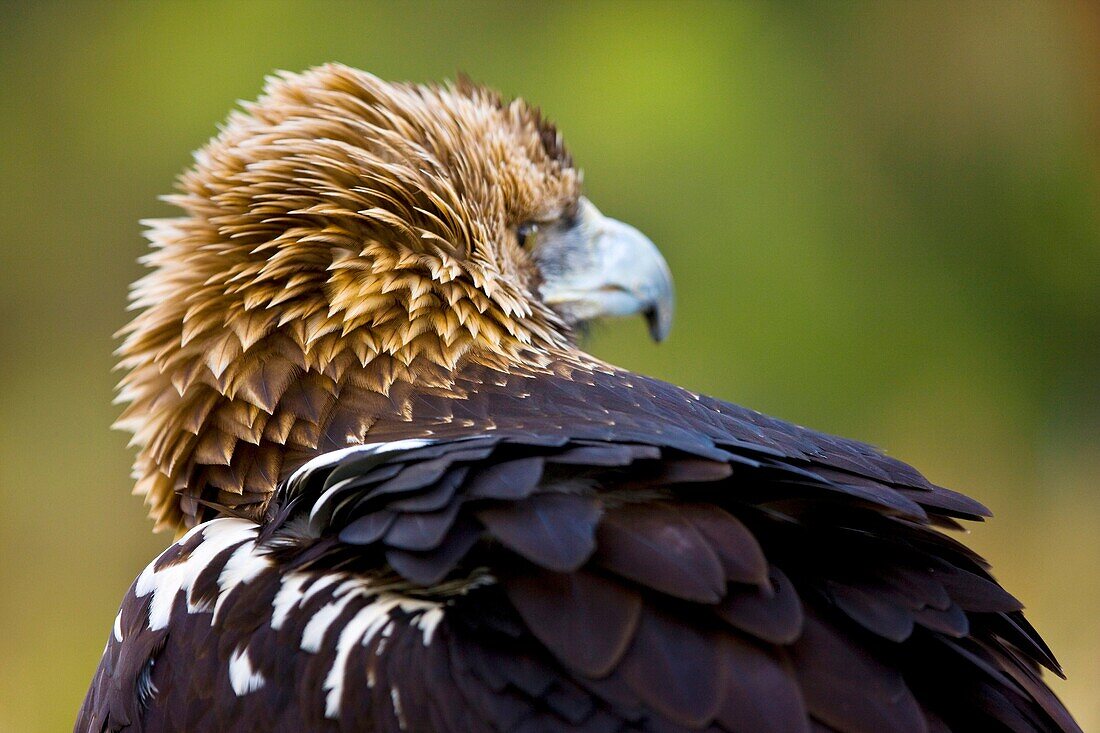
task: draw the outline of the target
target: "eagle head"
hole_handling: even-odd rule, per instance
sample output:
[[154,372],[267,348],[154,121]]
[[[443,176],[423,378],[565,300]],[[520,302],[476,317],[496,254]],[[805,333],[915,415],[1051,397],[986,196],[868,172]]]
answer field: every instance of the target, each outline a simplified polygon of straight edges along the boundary
[[652,243],[632,227],[603,216],[581,193],[581,177],[554,127],[522,99],[506,103],[498,94],[464,80],[448,86],[393,84],[345,66],[328,65],[271,79],[259,100],[232,114],[220,134],[200,150],[169,201],[184,211],[182,217],[146,221],[153,250],[142,260],[152,271],[134,285],[130,301],[138,315],[122,330],[120,401],[128,404],[117,425],[134,433],[136,492],[144,495],[159,528],[187,528],[215,512],[258,516],[280,479],[309,456],[336,443],[362,443],[380,417],[413,419],[417,393],[463,397],[455,379],[469,363],[509,373],[595,362],[574,346],[577,326],[600,316],[643,313],[656,340],[665,337],[670,325],[673,292],[667,266]]

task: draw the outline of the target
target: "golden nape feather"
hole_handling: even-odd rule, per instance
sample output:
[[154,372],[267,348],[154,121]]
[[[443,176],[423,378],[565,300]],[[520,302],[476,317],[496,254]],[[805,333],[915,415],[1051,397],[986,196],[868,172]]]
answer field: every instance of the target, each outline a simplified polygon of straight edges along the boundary
[[[186,529],[200,520],[207,505],[257,517],[287,467],[287,457],[316,452],[332,405],[348,388],[387,397],[397,381],[447,390],[461,361],[502,369],[542,367],[548,354],[569,351],[569,327],[534,295],[539,276],[515,240],[515,227],[525,221],[553,221],[572,214],[578,205],[579,177],[553,128],[521,100],[505,105],[497,94],[466,82],[444,87],[391,84],[344,66],[329,65],[303,73],[272,77],[260,99],[232,115],[221,133],[195,155],[195,166],[180,179],[180,193],[168,197],[186,216],[147,221],[154,251],[143,260],[153,271],[134,286],[131,306],[140,313],[122,331],[120,400],[130,403],[117,425],[134,433],[136,492],[144,495],[159,529]],[[374,416],[368,410],[346,440],[360,443]]]

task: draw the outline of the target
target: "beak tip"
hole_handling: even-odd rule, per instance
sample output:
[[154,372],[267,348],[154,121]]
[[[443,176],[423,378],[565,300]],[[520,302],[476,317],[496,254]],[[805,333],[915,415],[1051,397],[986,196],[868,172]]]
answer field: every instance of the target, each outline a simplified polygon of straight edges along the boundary
[[670,314],[657,307],[651,307],[645,311],[644,315],[650,335],[653,341],[657,343],[663,342],[667,337],[671,329],[671,318]]

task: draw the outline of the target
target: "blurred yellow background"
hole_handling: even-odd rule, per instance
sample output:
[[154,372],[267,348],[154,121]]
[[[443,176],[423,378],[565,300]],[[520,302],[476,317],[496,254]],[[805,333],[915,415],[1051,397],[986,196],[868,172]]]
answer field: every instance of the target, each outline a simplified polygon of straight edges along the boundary
[[562,128],[598,207],[647,231],[666,253],[678,283],[678,321],[667,344],[651,346],[640,321],[600,327],[590,347],[608,360],[815,427],[868,440],[921,467],[933,480],[970,492],[993,508],[997,518],[967,539],[986,554],[1065,664],[1069,682],[1053,681],[1086,730],[1100,728],[1100,236],[1100,15],[1081,3],[531,4],[36,3],[5,2],[0,10],[0,644],[0,731],[55,731],[70,726],[127,585],[169,538],[152,535],[140,501],[129,494],[127,437],[112,431],[112,332],[125,322],[125,287],[140,274],[140,218],[172,213],[157,200],[239,98],[254,98],[265,74],[336,59],[391,79],[439,80],[460,72],[539,103]]

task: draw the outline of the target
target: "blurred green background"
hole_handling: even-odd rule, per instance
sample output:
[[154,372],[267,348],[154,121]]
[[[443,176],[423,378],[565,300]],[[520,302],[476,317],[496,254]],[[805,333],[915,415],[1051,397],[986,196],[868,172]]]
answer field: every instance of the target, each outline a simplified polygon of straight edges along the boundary
[[678,281],[679,311],[673,337],[660,347],[647,343],[641,321],[610,325],[595,333],[591,349],[609,360],[812,426],[868,440],[921,467],[933,480],[968,491],[991,506],[998,516],[967,539],[993,560],[997,575],[1021,598],[1065,665],[1069,682],[1053,681],[1086,729],[1100,727],[1100,291],[1100,14],[1082,3],[528,4],[34,3],[4,3],[0,12],[0,635],[0,731],[54,731],[70,726],[127,585],[169,538],[152,535],[140,501],[129,494],[127,437],[108,430],[114,416],[111,333],[125,322],[125,293],[144,248],[137,219],[172,212],[157,200],[239,98],[253,98],[269,72],[338,60],[392,79],[438,80],[459,72],[537,102],[558,122],[586,175],[588,194],[604,211],[637,225],[663,247]]

